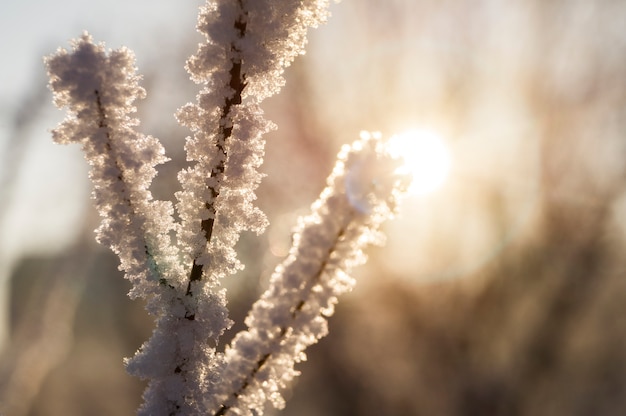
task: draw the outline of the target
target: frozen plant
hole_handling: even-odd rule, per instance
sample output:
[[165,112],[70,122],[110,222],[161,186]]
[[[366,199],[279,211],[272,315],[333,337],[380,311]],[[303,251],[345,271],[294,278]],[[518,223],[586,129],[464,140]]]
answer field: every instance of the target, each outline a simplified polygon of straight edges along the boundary
[[[126,360],[127,371],[149,381],[140,413],[145,415],[262,414],[267,401],[279,408],[285,405],[280,393],[297,374],[293,364],[304,359],[304,350],[327,333],[326,318],[331,315],[338,295],[352,288],[351,268],[364,261],[363,246],[380,239],[378,226],[394,212],[397,197],[406,182],[396,169],[399,161],[390,155],[379,136],[365,135],[351,146],[345,146],[319,200],[312,205],[312,214],[299,220],[290,256],[274,271],[269,288],[254,305],[246,320],[248,329],[240,332],[222,354],[216,350],[221,335],[231,326],[221,279],[243,268],[233,249],[243,229],[261,233],[268,223],[263,213],[253,205],[264,151],[263,135],[274,126],[263,118],[260,102],[278,91],[284,82],[282,72],[304,48],[307,29],[323,22],[327,18],[328,1],[211,0],[199,11],[198,28],[207,38],[186,64],[192,79],[203,86],[196,103],[183,106],[176,117],[194,133],[185,144],[188,160],[195,163],[177,175],[181,185],[176,204],[154,200],[149,189],[157,165],[168,161],[158,140],[135,131],[134,102],[145,95],[135,71],[133,54],[127,49],[109,51],[85,34],[73,43],[71,51],[61,49],[46,59],[55,104],[69,112],[65,121],[52,132],[55,143],[81,143],[91,170],[95,203],[103,219],[96,236],[99,242],[110,247],[120,257],[120,267],[133,285],[129,296],[146,298],[148,311],[157,318],[154,333],[132,358]],[[181,222],[173,221],[175,209]]]

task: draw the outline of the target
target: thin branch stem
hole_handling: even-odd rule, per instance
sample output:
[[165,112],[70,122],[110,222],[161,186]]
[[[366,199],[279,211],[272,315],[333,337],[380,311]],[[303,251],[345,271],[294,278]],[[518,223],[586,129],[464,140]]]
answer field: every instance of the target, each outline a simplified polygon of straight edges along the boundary
[[[234,43],[231,46],[231,51],[235,53],[230,71],[230,78],[229,85],[233,91],[233,96],[226,98],[225,103],[221,110],[219,122],[219,137],[216,145],[219,157],[219,163],[211,172],[210,177],[217,179],[216,183],[219,183],[219,179],[223,176],[225,170],[227,157],[226,144],[227,140],[232,136],[233,127],[230,121],[230,114],[233,107],[242,103],[242,94],[246,84],[245,75],[242,71],[242,60],[240,56],[240,51]],[[210,202],[205,202],[205,206],[209,212],[209,218],[201,221],[201,227],[208,245],[210,243],[217,213],[214,202],[219,195],[219,189],[217,184],[209,187],[212,197]],[[194,257],[186,292],[186,296],[193,296],[191,285],[195,281],[201,281],[204,269],[204,265],[197,262],[197,258]],[[242,11],[233,25],[237,31],[239,39],[245,36],[247,23],[246,16],[241,0],[238,1],[239,5]],[[190,320],[195,320],[195,315],[191,314],[185,317]]]
[[[113,141],[111,137],[110,128],[107,121],[106,111],[102,103],[100,91],[95,88],[94,93],[96,98],[96,102],[98,114],[98,127],[104,129],[106,138],[105,146],[106,152],[105,154],[110,156],[112,160],[112,164],[115,168],[117,172],[116,177],[124,186],[122,192],[122,201],[129,207],[131,214],[131,218],[137,218],[137,214],[128,192],[128,186],[124,177],[123,170],[120,164],[113,145]],[[144,251],[148,262],[155,265],[155,269],[159,275],[159,280],[161,283],[161,275],[156,264],[156,261],[148,245],[148,243],[145,237],[145,229],[142,223],[140,227],[142,232],[142,236]]]

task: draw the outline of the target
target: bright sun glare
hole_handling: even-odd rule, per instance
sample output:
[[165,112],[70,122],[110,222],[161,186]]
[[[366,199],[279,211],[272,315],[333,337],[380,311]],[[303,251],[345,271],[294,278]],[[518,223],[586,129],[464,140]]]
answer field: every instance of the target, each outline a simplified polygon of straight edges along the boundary
[[391,154],[404,160],[404,164],[400,169],[401,173],[409,174],[412,178],[409,192],[418,195],[423,195],[435,191],[444,183],[451,167],[451,158],[443,138],[435,132],[430,130],[421,129],[419,130],[411,130],[391,137],[388,142]]

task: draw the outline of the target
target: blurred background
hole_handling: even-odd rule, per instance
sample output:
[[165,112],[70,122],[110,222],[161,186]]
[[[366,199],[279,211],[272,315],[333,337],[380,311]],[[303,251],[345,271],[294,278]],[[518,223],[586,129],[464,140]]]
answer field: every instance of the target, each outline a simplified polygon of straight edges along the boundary
[[[252,302],[261,293],[273,268],[286,255],[296,218],[317,198],[342,144],[354,141],[361,130],[377,130],[388,136],[416,127],[438,131],[452,154],[452,166],[447,182],[433,193],[406,199],[396,219],[386,225],[387,245],[369,250],[370,262],[356,271],[357,288],[340,300],[327,337],[308,351],[309,360],[298,367],[304,373],[290,391],[284,415],[625,415],[626,411],[626,258],[623,253],[626,241],[626,1],[457,0],[348,0],[332,6],[329,23],[311,33],[307,53],[288,69],[283,93],[265,102],[265,112],[280,128],[267,136],[265,178],[258,192],[258,203],[272,222],[263,237],[244,235],[238,247],[247,269],[226,282],[236,331]],[[139,302],[131,302],[115,256],[93,240],[99,220],[91,204],[87,168],[78,147],[53,146],[49,132],[65,115],[53,107],[41,58],[86,30],[113,49],[123,45],[134,49],[149,97],[138,105],[142,131],[162,139],[172,161],[161,168],[152,190],[159,199],[171,198],[177,189],[175,175],[184,161],[183,144],[188,131],[178,126],[172,114],[198,92],[183,70],[184,60],[195,51],[200,36],[193,31],[199,0],[183,5],[175,1],[94,2],[31,0],[1,3],[0,112],[0,412],[4,415],[128,415],[140,405],[144,383],[125,374],[121,358],[131,356],[152,331],[152,322]]]

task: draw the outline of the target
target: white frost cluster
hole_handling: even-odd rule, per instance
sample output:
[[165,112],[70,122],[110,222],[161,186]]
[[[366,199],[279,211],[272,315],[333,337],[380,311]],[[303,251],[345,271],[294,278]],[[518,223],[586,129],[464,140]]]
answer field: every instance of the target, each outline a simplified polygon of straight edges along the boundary
[[94,200],[104,220],[97,233],[99,242],[112,248],[120,257],[121,267],[134,284],[132,296],[154,294],[158,282],[163,279],[173,282],[180,278],[181,270],[177,265],[177,250],[169,244],[168,233],[176,228],[172,220],[172,206],[170,202],[154,201],[148,188],[156,173],[155,166],[168,160],[164,155],[164,150],[157,139],[137,133],[134,128],[139,122],[131,116],[135,112],[134,101],[145,96],[145,91],[138,84],[139,77],[135,73],[133,52],[123,49],[107,53],[103,45],[95,45],[88,34],[73,43],[72,54],[62,49],[46,60],[55,102],[58,107],[68,109],[67,119],[52,132],[54,141],[61,144],[80,143],[91,168],[90,177],[94,184]]
[[[265,401],[270,401],[279,409],[285,405],[280,393],[298,373],[294,368],[294,364],[306,358],[304,350],[327,334],[327,318],[331,316],[338,296],[352,288],[355,282],[349,275],[353,267],[365,262],[364,247],[369,244],[383,242],[378,226],[393,215],[406,178],[394,174],[399,162],[386,151],[384,142],[378,137],[364,136],[351,146],[345,146],[319,200],[313,204],[311,214],[300,219],[294,235],[294,241],[288,257],[274,272],[268,289],[254,305],[246,320],[248,330],[239,332],[226,352],[226,365],[218,394],[209,398],[211,405],[243,415],[262,414]],[[355,205],[348,188],[359,185],[359,203]]]
[[126,364],[130,373],[149,380],[141,415],[262,414],[266,401],[282,408],[281,391],[296,374],[293,364],[304,359],[304,350],[327,333],[326,318],[331,315],[338,295],[352,288],[351,268],[364,261],[363,246],[378,239],[378,226],[394,212],[400,181],[395,172],[396,161],[389,155],[378,137],[364,137],[341,153],[339,161],[311,215],[300,220],[291,254],[273,275],[270,288],[254,306],[246,321],[249,329],[238,334],[224,354],[216,351],[219,338],[230,325],[221,279],[242,268],[234,249],[242,230],[262,232],[268,220],[254,204],[255,193],[262,176],[258,171],[264,152],[263,134],[273,127],[260,110],[260,102],[278,91],[284,83],[283,71],[305,47],[307,29],[321,23],[327,16],[328,0],[210,0],[201,10],[197,27],[207,38],[186,64],[193,80],[203,85],[195,103],[181,107],[176,117],[193,132],[185,147],[191,167],[178,173],[181,189],[176,195],[180,224],[173,220],[174,207],[171,202],[155,201],[149,190],[157,165],[167,160],[157,139],[137,133],[134,102],[146,94],[139,84],[130,50],[109,51],[86,35],[73,43],[71,51],[61,50],[46,59],[55,104],[68,110],[68,118],[52,133],[56,143],[80,143],[90,164],[96,205],[103,219],[97,235],[100,242],[111,247],[120,257],[120,267],[133,284],[130,296],[146,298],[149,310],[158,321],[153,335]]

